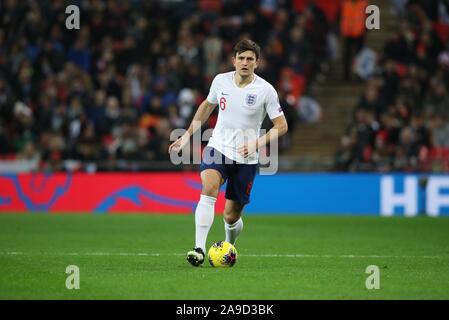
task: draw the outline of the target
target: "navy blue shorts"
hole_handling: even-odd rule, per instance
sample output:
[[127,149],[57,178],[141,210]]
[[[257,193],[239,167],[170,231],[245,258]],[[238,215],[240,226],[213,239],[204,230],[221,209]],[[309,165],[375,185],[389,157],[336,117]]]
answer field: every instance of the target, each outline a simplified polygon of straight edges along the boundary
[[207,169],[214,169],[220,172],[225,182],[227,181],[227,185],[226,189],[225,198],[236,202],[243,205],[249,203],[250,195],[258,164],[244,164],[238,163],[226,157],[217,150],[208,146],[204,149],[202,162],[200,168],[200,172]]

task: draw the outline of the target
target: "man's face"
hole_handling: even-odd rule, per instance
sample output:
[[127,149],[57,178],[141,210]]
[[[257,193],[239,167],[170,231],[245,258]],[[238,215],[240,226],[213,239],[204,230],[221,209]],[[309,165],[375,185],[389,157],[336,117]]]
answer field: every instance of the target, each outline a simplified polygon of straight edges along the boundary
[[234,57],[232,59],[233,64],[236,69],[236,71],[240,76],[244,77],[249,76],[253,74],[258,65],[259,60],[256,60],[256,56],[254,52],[249,50],[241,53],[236,53],[238,54]]

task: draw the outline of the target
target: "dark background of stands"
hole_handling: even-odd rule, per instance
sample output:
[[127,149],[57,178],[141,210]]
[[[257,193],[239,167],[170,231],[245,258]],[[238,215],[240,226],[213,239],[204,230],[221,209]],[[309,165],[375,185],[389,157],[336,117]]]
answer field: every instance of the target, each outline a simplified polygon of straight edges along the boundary
[[[232,70],[231,58],[233,45],[240,39],[251,38],[262,46],[262,61],[257,73],[276,87],[289,125],[289,134],[280,141],[281,156],[288,152],[303,127],[307,126],[298,115],[298,101],[303,94],[313,95],[317,86],[325,86],[329,71],[328,35],[339,35],[339,9],[342,1],[307,1],[303,0],[277,1],[244,0],[168,1],[131,0],[127,1],[30,1],[6,0],[0,2],[0,156],[2,162],[26,160],[37,164],[30,170],[47,172],[68,171],[124,171],[191,170],[194,166],[175,166],[170,163],[167,151],[172,129],[188,127],[198,105],[207,95],[210,83],[217,73]],[[334,145],[333,163],[327,170],[377,172],[402,171],[449,172],[449,126],[447,120],[449,108],[449,54],[447,50],[449,28],[438,8],[448,8],[447,1],[392,1],[397,27],[378,56],[375,73],[366,82],[366,90],[351,114],[339,120],[349,124],[340,145]],[[81,30],[67,30],[65,7],[71,4],[79,5],[81,13]],[[216,120],[216,111],[204,127],[212,128]],[[264,121],[264,128],[270,129],[270,121]],[[301,157],[300,149],[294,156]]]

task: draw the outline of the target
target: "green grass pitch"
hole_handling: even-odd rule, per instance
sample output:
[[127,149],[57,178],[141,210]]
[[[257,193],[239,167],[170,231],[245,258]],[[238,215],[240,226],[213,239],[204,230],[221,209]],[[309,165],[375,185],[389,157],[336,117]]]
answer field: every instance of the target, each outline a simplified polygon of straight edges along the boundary
[[[203,266],[196,268],[186,262],[184,254],[194,246],[194,215],[135,215],[55,214],[36,213],[32,214],[0,214],[0,299],[205,299],[398,299],[449,299],[449,218],[440,218],[296,216],[244,216],[244,228],[236,244],[239,256],[234,268],[212,268],[206,260]],[[80,271],[80,290],[68,290],[65,284],[68,276],[65,272],[68,265],[77,265]],[[224,238],[223,216],[217,215],[208,238],[208,246]],[[364,273],[369,265],[379,266],[380,289],[367,290],[365,283],[370,274]]]

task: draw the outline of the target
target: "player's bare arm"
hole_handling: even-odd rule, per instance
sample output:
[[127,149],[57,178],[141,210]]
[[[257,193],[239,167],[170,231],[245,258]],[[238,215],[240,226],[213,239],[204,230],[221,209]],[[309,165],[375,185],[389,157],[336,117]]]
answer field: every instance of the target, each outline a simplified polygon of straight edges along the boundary
[[216,105],[211,103],[206,99],[199,106],[189,127],[185,134],[170,145],[168,149],[168,154],[172,151],[180,152],[188,143],[190,138],[193,134],[195,129],[196,130],[202,126],[195,126],[194,123],[199,123],[204,124],[210,116]]
[[272,118],[273,127],[264,135],[255,140],[249,142],[237,148],[238,153],[244,157],[247,157],[259,149],[272,141],[273,141],[284,135],[288,131],[288,127],[286,119],[284,115],[282,115],[273,119]]

